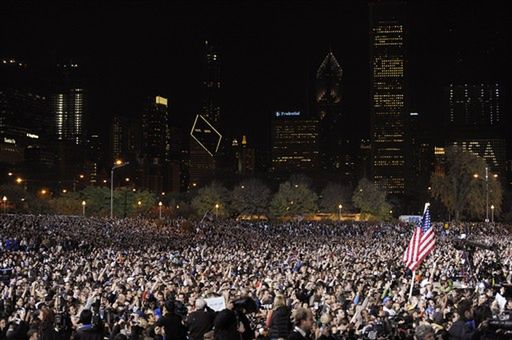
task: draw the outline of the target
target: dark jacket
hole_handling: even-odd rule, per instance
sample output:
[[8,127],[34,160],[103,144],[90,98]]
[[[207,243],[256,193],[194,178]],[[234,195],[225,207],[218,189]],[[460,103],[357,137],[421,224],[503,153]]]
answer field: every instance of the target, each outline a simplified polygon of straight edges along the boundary
[[55,331],[54,327],[51,327],[54,325],[45,325],[41,327],[39,331],[39,340],[55,340],[60,339],[59,334]]
[[305,337],[301,335],[298,331],[294,330],[293,330],[287,338],[287,340],[312,340],[307,336]]
[[468,324],[464,320],[460,319],[453,323],[449,330],[449,340],[477,340],[480,338],[478,330],[476,328],[472,330]]
[[215,312],[209,308],[199,310],[195,311],[189,314],[186,321],[186,325],[189,331],[190,339],[195,340],[204,340],[204,334],[212,330],[213,328],[215,317]]
[[237,319],[236,315],[234,311],[228,309],[224,309],[224,310],[218,313],[216,317],[214,322],[215,332],[215,340],[241,340],[241,335],[238,331],[237,326]]
[[181,317],[174,313],[169,313],[162,317],[157,321],[157,325],[163,326],[165,331],[166,337],[167,340],[185,340],[187,335],[187,328],[183,325]]
[[10,322],[7,326],[5,334],[7,340],[8,339],[14,339],[19,340],[28,339],[27,334],[29,330],[29,325],[25,321],[21,321],[21,322],[17,324],[13,322]]
[[103,340],[103,333],[101,330],[94,327],[90,325],[83,325],[85,326],[80,327],[73,336],[73,340]]
[[285,306],[282,306],[273,311],[269,325],[269,338],[273,339],[276,338],[286,338],[289,336],[292,329],[292,324],[291,322],[289,309]]

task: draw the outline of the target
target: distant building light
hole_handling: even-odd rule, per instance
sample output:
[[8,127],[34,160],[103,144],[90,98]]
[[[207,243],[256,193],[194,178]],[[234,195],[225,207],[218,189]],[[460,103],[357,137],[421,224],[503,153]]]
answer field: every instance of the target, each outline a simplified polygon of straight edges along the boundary
[[7,143],[12,144],[16,144],[16,143],[15,139],[9,138],[5,138],[4,136],[4,142]]
[[419,116],[419,113],[415,112],[411,112],[410,115],[411,116]]
[[443,147],[435,147],[434,150],[434,154],[437,155],[444,155],[445,153],[445,148]]
[[278,117],[295,116],[300,116],[301,114],[301,112],[299,111],[291,111],[289,112],[279,111],[275,113],[275,116]]
[[35,134],[29,133],[27,133],[26,136],[30,138],[37,139],[39,138],[39,136]]
[[159,104],[167,106],[168,105],[168,101],[167,98],[162,97],[160,96],[156,96],[155,100],[156,104]]

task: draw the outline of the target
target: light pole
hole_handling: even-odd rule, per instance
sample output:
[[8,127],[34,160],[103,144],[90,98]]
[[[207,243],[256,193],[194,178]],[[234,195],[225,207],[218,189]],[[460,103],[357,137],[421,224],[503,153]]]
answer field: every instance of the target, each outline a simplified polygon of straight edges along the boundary
[[158,203],[159,207],[159,219],[162,219],[162,207],[163,203],[161,201]]
[[129,164],[129,162],[124,162],[124,164],[121,160],[117,160],[111,170],[111,186],[110,205],[110,218],[113,218],[113,205],[114,199],[113,201],[114,183],[114,170],[125,166]]
[[[485,175],[486,195],[486,213],[485,222],[488,223],[489,221],[489,169],[486,165],[485,170]],[[473,177],[477,179],[479,178],[478,174],[474,174]],[[496,174],[492,177],[496,178],[499,176]]]
[[2,199],[3,205],[3,211],[5,215],[6,211],[7,197],[5,196],[4,195]]
[[494,212],[495,206],[493,205],[491,205],[491,222],[494,223]]
[[217,204],[219,203],[215,204],[216,214],[216,219],[218,219],[218,214],[219,204]]
[[86,200],[82,201],[82,214],[85,218],[86,201],[84,201]]
[[489,198],[488,181],[488,167],[485,167],[485,172],[486,190],[486,217],[485,222],[489,223]]
[[342,204],[340,204],[338,205],[339,213],[339,221],[341,221],[341,214]]

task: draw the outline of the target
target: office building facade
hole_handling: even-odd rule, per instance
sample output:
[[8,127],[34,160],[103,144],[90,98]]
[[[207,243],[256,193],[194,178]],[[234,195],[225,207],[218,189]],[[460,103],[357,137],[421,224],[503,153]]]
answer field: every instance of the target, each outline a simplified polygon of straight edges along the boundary
[[406,28],[404,8],[404,4],[400,2],[375,2],[370,4],[370,40],[371,86],[370,90],[371,100],[372,173],[374,180],[383,191],[389,194],[400,195],[404,193],[406,172],[405,166],[406,150],[406,115],[407,85]]

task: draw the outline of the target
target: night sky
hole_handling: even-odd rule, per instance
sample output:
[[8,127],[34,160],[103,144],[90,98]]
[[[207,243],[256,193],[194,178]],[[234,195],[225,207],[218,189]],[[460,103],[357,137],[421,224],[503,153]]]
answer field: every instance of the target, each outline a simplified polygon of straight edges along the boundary
[[[169,97],[171,118],[186,128],[200,108],[201,63],[202,43],[206,39],[219,46],[222,63],[223,106],[221,130],[227,135],[246,133],[259,146],[268,145],[270,114],[278,110],[314,110],[311,104],[316,70],[330,48],[343,68],[344,112],[347,126],[359,137],[369,136],[369,50],[368,5],[366,1],[331,1],[207,2],[129,1],[125,2],[95,1],[91,3],[69,1],[48,5],[19,1],[8,3],[3,1],[0,5],[0,57],[17,57],[31,64],[55,64],[60,61],[73,60],[83,66],[91,98],[92,130],[105,132],[113,113],[134,117],[139,114],[143,96],[157,94]],[[440,117],[442,87],[452,81],[499,81],[506,86],[506,94],[510,99],[510,56],[506,48],[511,44],[510,34],[511,20],[503,2],[483,1],[479,4],[449,1],[415,1],[409,3],[409,79],[411,110],[422,113],[434,125]]]

